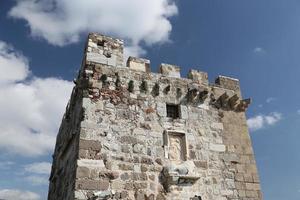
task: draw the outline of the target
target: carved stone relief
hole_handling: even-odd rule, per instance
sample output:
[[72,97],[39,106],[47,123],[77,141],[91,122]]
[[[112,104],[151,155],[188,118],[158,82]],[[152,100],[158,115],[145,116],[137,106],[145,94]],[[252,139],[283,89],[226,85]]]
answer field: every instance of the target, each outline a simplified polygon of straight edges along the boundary
[[164,136],[165,144],[166,158],[167,158],[171,161],[177,163],[179,163],[187,160],[187,155],[186,142],[185,133],[176,131],[166,131]]
[[184,140],[184,136],[182,135],[174,134],[170,134],[169,137],[169,159],[173,161],[184,161],[185,159],[185,153]]

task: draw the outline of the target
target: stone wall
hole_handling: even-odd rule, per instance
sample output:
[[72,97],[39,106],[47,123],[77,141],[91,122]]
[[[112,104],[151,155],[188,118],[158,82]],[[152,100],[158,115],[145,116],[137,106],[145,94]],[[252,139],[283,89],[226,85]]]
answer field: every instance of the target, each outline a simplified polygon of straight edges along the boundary
[[57,138],[55,149],[53,156],[53,160],[51,174],[49,180],[50,181],[48,197],[49,200],[57,200],[74,199],[74,191],[76,170],[77,166],[76,164],[78,157],[79,147],[78,145],[80,133],[80,125],[82,118],[83,113],[82,108],[82,93],[76,86],[73,90],[70,101],[67,106],[66,111],[61,124]]
[[[135,199],[210,200],[261,200],[258,176],[244,113],[251,100],[241,100],[238,80],[221,76],[217,79],[215,84],[208,84],[207,73],[191,70],[187,78],[180,78],[180,67],[167,64],[161,64],[160,73],[150,73],[150,60],[129,57],[126,67],[121,64],[122,60],[123,45],[122,41],[95,34],[90,34],[86,49],[86,55],[70,102],[75,104],[68,107],[66,113],[77,113],[70,116],[73,122],[70,129],[65,116],[58,135],[51,177],[58,177],[59,167],[65,171],[64,177],[58,181],[51,179],[49,194],[49,199]],[[64,158],[59,156],[64,149],[70,149]],[[109,54],[103,52],[106,46]],[[90,52],[94,52],[93,56],[89,56]]]

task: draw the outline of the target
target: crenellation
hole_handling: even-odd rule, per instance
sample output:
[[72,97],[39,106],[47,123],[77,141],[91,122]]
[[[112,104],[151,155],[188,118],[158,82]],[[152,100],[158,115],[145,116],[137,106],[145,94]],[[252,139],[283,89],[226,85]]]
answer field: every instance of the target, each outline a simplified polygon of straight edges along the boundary
[[178,66],[162,63],[160,66],[160,73],[164,76],[179,78],[181,77],[180,72],[180,67]]
[[215,83],[216,85],[226,89],[232,90],[238,93],[239,96],[241,96],[240,91],[240,87],[239,80],[234,78],[223,76],[218,76],[215,81]]
[[206,72],[199,71],[197,70],[191,69],[188,74],[187,77],[200,84],[207,85],[208,85],[208,76]]
[[88,63],[98,63],[107,65],[112,66],[117,66],[122,67],[123,65],[123,53],[124,45],[122,40],[116,39],[106,36],[101,36],[97,34],[92,33],[88,35],[88,39],[85,56],[85,62]]
[[245,112],[251,100],[241,98],[238,80],[222,76],[218,78],[215,85],[208,84],[207,73],[191,69],[187,78],[180,78],[180,67],[162,63],[159,73],[152,73],[150,69],[150,61],[145,59],[130,57],[125,68],[117,58],[123,58],[123,43],[119,40],[91,33],[87,43],[86,56],[58,135],[50,181],[49,200],[133,199],[158,199],[187,200],[194,199],[209,200],[213,199],[228,200],[261,200],[260,185],[253,152],[245,118]]
[[137,58],[133,57],[130,56],[127,61],[127,67],[131,68],[129,69],[145,72],[149,72],[151,71],[150,66],[150,61],[146,59],[141,58]]

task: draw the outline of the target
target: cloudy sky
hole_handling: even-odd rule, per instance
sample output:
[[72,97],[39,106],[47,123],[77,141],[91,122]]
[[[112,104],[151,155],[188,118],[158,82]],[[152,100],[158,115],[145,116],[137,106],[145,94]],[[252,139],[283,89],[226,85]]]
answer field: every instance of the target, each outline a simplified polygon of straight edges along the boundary
[[300,94],[298,86],[300,81],[300,2],[296,0],[191,0],[187,1],[171,0],[71,0],[0,0],[0,167],[0,199],[15,200],[45,200],[48,188],[48,178],[51,165],[51,157],[58,127],[71,91],[72,83],[81,62],[84,42],[88,32],[94,31],[122,38],[126,41],[126,54],[144,57],[151,60],[152,71],[156,71],[161,62],[175,64],[182,66],[182,77],[192,68],[208,72],[211,83],[218,74],[235,77],[240,79],[244,97],[253,97],[253,103],[247,113],[248,121],[259,170],[265,200],[300,200],[300,156],[299,152],[300,140]]

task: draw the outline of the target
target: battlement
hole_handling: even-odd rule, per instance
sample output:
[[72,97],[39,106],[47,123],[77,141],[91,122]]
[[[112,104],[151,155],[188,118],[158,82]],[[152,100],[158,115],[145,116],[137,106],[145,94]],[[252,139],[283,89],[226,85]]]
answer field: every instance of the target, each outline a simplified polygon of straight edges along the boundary
[[123,66],[123,47],[124,49],[123,41],[119,39],[115,39],[110,37],[94,33],[90,33],[88,37],[88,38],[86,46],[85,58],[86,62],[92,62],[104,64],[111,66],[114,66],[119,67]]
[[209,104],[228,109],[229,107],[234,110],[244,111],[250,103],[250,99],[242,100],[239,83],[240,80],[224,76],[220,76],[215,79],[215,83],[209,84],[208,78],[208,74],[199,70],[191,69],[187,75],[187,78],[181,77],[179,66],[161,63],[158,74],[151,72],[150,60],[142,58],[136,58],[131,56],[127,59],[126,66],[123,63],[123,41],[109,37],[93,33],[89,35],[85,54],[84,67],[84,76],[89,78],[89,84],[92,88],[91,97],[94,98],[101,93],[97,90],[101,90],[104,84],[109,85],[108,89],[117,90],[116,81],[118,81],[119,86],[130,90],[131,96],[145,95],[149,93],[156,98],[162,98],[164,101],[167,95],[169,103],[179,103],[185,101],[189,101],[196,102],[204,104]]
[[[113,38],[95,33],[89,34],[88,39],[86,46],[85,58],[84,62],[87,64],[100,64],[117,67],[127,67],[131,70],[144,72],[151,73],[150,60],[142,58],[138,58],[130,56],[127,61],[125,66],[123,60],[123,55],[124,43],[122,40]],[[220,87],[238,92],[239,92],[240,88],[238,79],[236,79],[224,76],[220,76],[215,79],[214,85]],[[162,63],[159,69],[159,73],[163,76],[177,78],[181,78],[180,70],[181,70],[179,66],[168,64]],[[208,76],[206,72],[198,71],[200,70],[191,69],[187,75],[187,78],[192,80],[200,84],[207,85],[209,84],[208,80]]]

